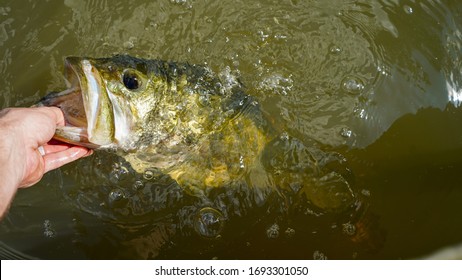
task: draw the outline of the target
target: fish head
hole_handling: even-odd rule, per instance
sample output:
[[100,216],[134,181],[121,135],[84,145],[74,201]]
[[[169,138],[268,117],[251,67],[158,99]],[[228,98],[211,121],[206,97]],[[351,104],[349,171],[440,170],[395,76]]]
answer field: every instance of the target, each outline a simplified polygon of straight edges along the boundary
[[92,148],[105,148],[109,147],[122,148],[126,150],[132,149],[136,140],[140,136],[139,131],[140,125],[138,121],[140,114],[148,114],[155,102],[156,95],[152,94],[152,90],[148,83],[146,63],[142,60],[126,56],[120,56],[111,58],[99,58],[69,57],[65,59],[65,69],[64,74],[68,89],[58,93],[52,93],[46,96],[39,102],[38,106],[57,106],[63,111],[67,125],[57,128],[55,138],[65,142]]
[[185,155],[210,134],[220,130],[222,125],[235,116],[246,99],[243,92],[237,87],[230,90],[225,89],[219,79],[206,67],[181,63],[142,59],[125,55],[118,55],[108,58],[66,57],[64,74],[68,88],[62,92],[48,94],[39,102],[38,106],[57,106],[63,111],[67,125],[56,129],[55,138],[64,142],[94,148],[112,148],[125,151],[139,151],[151,146],[151,152],[166,159],[180,153]]

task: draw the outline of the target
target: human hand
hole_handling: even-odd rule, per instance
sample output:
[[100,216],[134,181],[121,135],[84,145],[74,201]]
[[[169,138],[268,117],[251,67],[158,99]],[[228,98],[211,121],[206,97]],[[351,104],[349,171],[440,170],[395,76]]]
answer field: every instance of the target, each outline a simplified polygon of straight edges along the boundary
[[55,132],[57,126],[61,126],[65,124],[63,113],[59,108],[53,107],[39,107],[35,108],[8,108],[0,111],[0,162],[1,166],[0,171],[0,214],[2,214],[4,209],[5,203],[9,202],[18,188],[31,186],[39,181],[45,173],[82,157],[90,155],[92,151],[86,148],[62,143],[57,143],[49,142],[52,138]]

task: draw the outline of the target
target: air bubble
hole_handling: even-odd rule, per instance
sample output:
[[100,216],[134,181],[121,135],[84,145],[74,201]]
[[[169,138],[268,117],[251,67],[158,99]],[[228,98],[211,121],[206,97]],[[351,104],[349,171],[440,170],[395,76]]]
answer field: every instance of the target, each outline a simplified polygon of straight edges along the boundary
[[371,195],[370,191],[366,189],[362,189],[364,190],[361,190],[361,194],[367,197],[370,197]]
[[213,208],[209,207],[205,207],[198,212],[196,217],[194,221],[194,228],[197,233],[201,236],[209,238],[215,238],[219,237],[222,230],[224,226],[224,218],[221,212]]
[[268,238],[271,239],[275,239],[279,237],[279,225],[275,223],[268,228],[266,232]]
[[364,83],[359,78],[351,76],[348,76],[344,78],[341,83],[341,88],[346,92],[353,95],[357,95],[361,93],[364,89]]
[[388,66],[380,66],[380,65],[377,67],[377,71],[381,74],[385,76],[390,76],[391,74],[390,75],[390,70]]
[[407,5],[403,5],[405,6],[403,7],[406,14],[413,14],[413,8]]
[[123,47],[128,50],[133,49],[135,45],[134,44],[134,43],[130,41],[127,41],[123,43]]
[[151,170],[146,170],[143,174],[143,178],[146,180],[152,180],[154,177],[154,172]]
[[244,157],[241,155],[239,159],[239,165],[241,169],[244,169],[245,168]]
[[316,260],[327,260],[327,256],[323,253],[317,250],[313,252],[313,259]]
[[[219,73],[219,77],[221,78],[223,88],[226,90],[229,90],[233,88],[234,87],[238,87],[241,85],[240,84],[235,74],[236,71],[231,71],[231,67],[227,66]],[[231,58],[234,59],[234,58],[235,57]]]
[[291,228],[287,228],[284,233],[285,233],[286,237],[290,238],[294,236],[295,234],[295,230]]
[[266,34],[261,30],[257,31],[257,33],[260,37],[262,42],[263,41],[267,41],[266,40],[269,36],[270,35]]
[[110,180],[114,182],[119,182],[129,177],[129,174],[130,172],[126,166],[124,166],[119,163],[115,163],[112,168],[113,168],[109,176]]
[[277,34],[273,36],[275,37],[274,38],[278,40],[284,40],[288,38],[288,36],[286,35],[281,34]]
[[182,5],[186,3],[188,1],[186,0],[171,0],[169,1],[173,4],[177,4]]
[[135,181],[133,187],[135,190],[139,190],[143,188],[144,187],[144,183],[140,180],[136,180],[138,181]]
[[351,130],[347,128],[342,128],[340,134],[342,137],[347,138],[351,138],[351,137],[353,134],[352,130]]
[[125,196],[123,191],[120,189],[113,189],[109,194],[109,200],[110,202],[114,202],[122,200],[124,197]]
[[335,46],[330,47],[329,52],[334,55],[337,55],[341,53],[342,51],[343,50],[339,47],[334,45]]
[[291,75],[290,74],[287,78],[279,74],[273,74],[273,75],[263,78],[259,85],[259,88],[263,90],[272,92],[280,95],[287,96],[292,89],[293,87],[294,82]]
[[353,224],[349,222],[347,223],[346,223],[342,225],[342,229],[343,233],[347,234],[345,235],[353,236],[356,232],[356,226]]
[[203,106],[201,107],[206,107],[210,105],[210,98],[208,94],[203,94],[199,96],[198,101],[199,105]]
[[288,133],[284,131],[284,132],[281,133],[280,139],[283,141],[288,141],[289,139],[289,135]]
[[136,37],[133,36],[129,38],[128,41],[124,42],[123,45],[124,48],[129,50],[134,48],[135,46],[135,42],[137,41],[137,37]]
[[50,238],[54,238],[56,236],[56,232],[53,228],[51,223],[48,219],[44,221],[43,225],[44,229],[44,233],[43,233],[45,237]]

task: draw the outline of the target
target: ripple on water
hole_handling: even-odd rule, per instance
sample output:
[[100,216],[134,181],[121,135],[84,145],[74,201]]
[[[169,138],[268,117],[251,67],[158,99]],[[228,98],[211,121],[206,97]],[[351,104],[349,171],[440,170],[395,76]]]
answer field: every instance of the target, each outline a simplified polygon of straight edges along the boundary
[[291,74],[286,77],[280,74],[275,73],[265,77],[263,79],[260,83],[259,86],[260,89],[266,91],[284,96],[288,95],[288,93],[292,90],[294,83]]

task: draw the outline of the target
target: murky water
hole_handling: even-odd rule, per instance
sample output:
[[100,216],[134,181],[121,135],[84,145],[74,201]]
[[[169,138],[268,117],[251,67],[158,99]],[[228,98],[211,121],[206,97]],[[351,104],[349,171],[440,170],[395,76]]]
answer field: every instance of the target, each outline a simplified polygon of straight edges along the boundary
[[[105,151],[48,174],[37,186],[19,192],[10,213],[0,226],[0,238],[5,244],[28,255],[39,258],[217,258],[393,259],[420,257],[440,248],[462,242],[462,184],[459,179],[462,166],[462,77],[461,71],[462,3],[456,0],[401,1],[397,0],[225,1],[126,1],[117,4],[110,1],[1,1],[0,6],[0,106],[29,106],[51,91],[63,89],[62,60],[68,55],[101,57],[121,53],[147,58],[180,61],[205,65],[226,79],[238,78],[281,134],[267,147],[262,164],[272,180],[261,180],[257,173],[243,181],[199,193],[183,189],[171,179],[153,169],[138,174],[121,158]],[[266,184],[273,188],[254,188]]]

